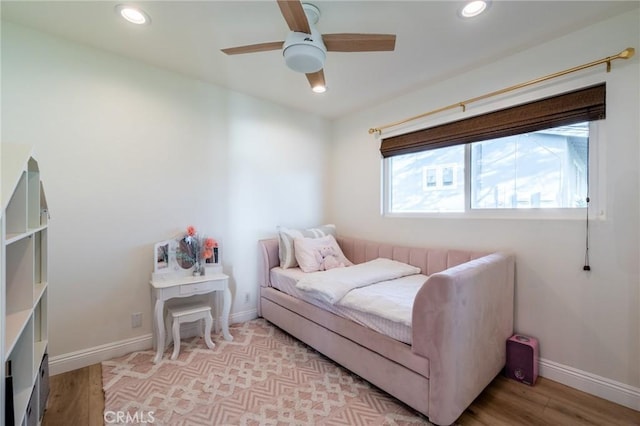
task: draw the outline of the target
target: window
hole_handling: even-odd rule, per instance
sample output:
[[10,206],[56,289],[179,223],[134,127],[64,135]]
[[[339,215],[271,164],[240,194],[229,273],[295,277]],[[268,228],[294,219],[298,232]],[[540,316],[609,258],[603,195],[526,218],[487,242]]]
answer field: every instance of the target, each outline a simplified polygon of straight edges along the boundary
[[384,213],[412,213],[526,210],[561,209],[569,211],[586,207],[589,170],[589,131],[591,122],[605,118],[605,83],[462,120],[383,139],[380,151],[384,158]]
[[442,186],[445,187],[454,187],[455,182],[455,178],[454,173],[456,166],[447,166],[442,168]]
[[[389,202],[387,212],[392,213],[444,212],[462,212],[471,209],[574,208],[586,207],[588,158],[589,125],[585,122],[502,138],[391,157],[389,158],[388,173]],[[468,190],[457,182],[465,182],[465,170],[469,170]]]
[[[463,161],[458,164],[439,165],[431,163],[430,165],[423,167],[424,184],[422,189],[428,191],[432,190],[453,189],[457,188],[458,168],[464,166]],[[441,157],[436,154],[435,158]]]
[[433,189],[437,187],[437,176],[438,168],[436,167],[424,167],[425,181],[425,189]]

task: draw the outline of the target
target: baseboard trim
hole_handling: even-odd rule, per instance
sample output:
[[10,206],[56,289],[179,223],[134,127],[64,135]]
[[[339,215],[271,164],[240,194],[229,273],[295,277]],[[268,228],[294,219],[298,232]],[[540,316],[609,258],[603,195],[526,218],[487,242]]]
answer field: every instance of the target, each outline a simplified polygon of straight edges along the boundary
[[258,318],[257,309],[255,308],[250,310],[234,313],[230,315],[230,323],[240,323],[252,320]]
[[50,375],[55,375],[92,365],[115,357],[121,356],[134,351],[139,351],[148,349],[152,347],[152,335],[148,334],[119,341],[52,357],[49,360]]
[[[50,375],[55,375],[81,368],[104,361],[136,351],[146,350],[152,348],[153,342],[151,333],[144,335],[119,341],[97,346],[52,357],[49,360]],[[257,309],[234,313],[230,315],[230,324],[244,322],[257,318]],[[181,331],[182,336],[187,337],[196,335],[198,329],[196,324],[188,324]]]
[[582,391],[633,409],[640,411],[640,388],[635,387],[584,371],[548,360],[544,359],[539,359],[539,372],[541,376]]

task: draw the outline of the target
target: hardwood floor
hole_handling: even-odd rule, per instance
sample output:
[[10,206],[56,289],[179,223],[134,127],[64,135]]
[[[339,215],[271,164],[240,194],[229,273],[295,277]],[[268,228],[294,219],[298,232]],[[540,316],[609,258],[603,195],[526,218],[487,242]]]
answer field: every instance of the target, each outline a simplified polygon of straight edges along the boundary
[[48,405],[42,422],[42,426],[62,426],[79,425],[94,426],[103,425],[104,395],[102,388],[102,369],[100,363],[58,375],[50,377],[50,391]]
[[489,426],[514,425],[640,425],[640,412],[628,408],[577,390],[545,378],[538,378],[535,386],[531,387],[514,381],[499,375],[472,404],[458,420],[459,425],[485,425]]
[[[530,387],[500,376],[490,384],[457,421],[461,425],[509,426],[520,425],[640,425],[640,412],[610,402],[576,390],[544,378],[539,378],[535,386]],[[93,425],[103,425],[104,396],[102,391],[101,364],[96,364],[88,367],[51,377],[51,390],[48,408],[44,415],[43,426]]]

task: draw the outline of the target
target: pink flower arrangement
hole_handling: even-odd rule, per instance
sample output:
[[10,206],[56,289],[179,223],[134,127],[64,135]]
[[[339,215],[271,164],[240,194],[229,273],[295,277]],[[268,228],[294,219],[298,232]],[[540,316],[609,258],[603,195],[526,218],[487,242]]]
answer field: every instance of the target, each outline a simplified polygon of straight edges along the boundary
[[206,248],[207,248],[211,249],[216,246],[217,246],[217,242],[212,238],[206,238],[204,242],[205,249]]
[[213,252],[214,248],[218,246],[217,241],[212,238],[205,238],[204,241],[204,249],[202,255],[203,259],[208,259],[212,257],[214,253]]
[[190,225],[186,229],[186,235],[179,239],[179,248],[177,254],[178,259],[185,265],[194,265],[194,275],[204,273],[200,262],[204,259],[204,263],[217,263],[217,254],[218,244],[215,239],[208,237],[199,237],[195,227]]

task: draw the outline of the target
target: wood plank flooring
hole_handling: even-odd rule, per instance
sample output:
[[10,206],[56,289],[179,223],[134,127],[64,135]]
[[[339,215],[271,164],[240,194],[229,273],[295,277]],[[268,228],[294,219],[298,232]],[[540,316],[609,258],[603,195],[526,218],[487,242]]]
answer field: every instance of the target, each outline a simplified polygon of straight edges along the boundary
[[489,426],[512,425],[550,425],[554,426],[593,425],[640,425],[640,412],[628,408],[577,390],[545,378],[538,378],[535,387],[527,386],[499,375],[469,407],[458,420],[459,425],[485,425]]
[[[530,387],[500,376],[490,384],[457,421],[458,425],[484,426],[547,425],[559,426],[588,425],[640,425],[640,412],[610,402],[540,377],[535,386]],[[102,391],[101,364],[96,364],[87,367],[51,377],[51,391],[48,407],[43,420],[43,426],[94,425],[103,425],[104,396]]]
[[104,425],[103,417],[104,405],[104,394],[102,388],[102,369],[100,363],[58,375],[50,377],[50,391],[48,405],[42,422],[42,426],[64,426],[77,425],[95,426]]

